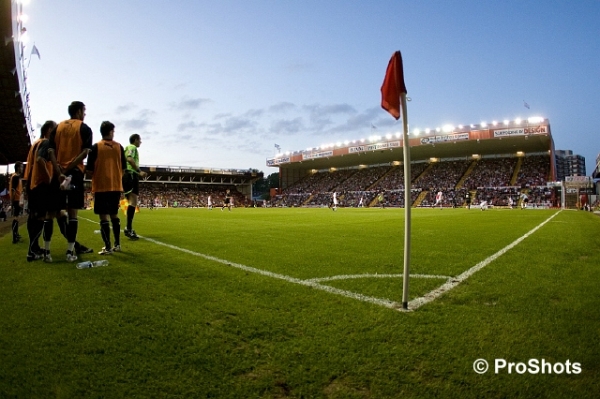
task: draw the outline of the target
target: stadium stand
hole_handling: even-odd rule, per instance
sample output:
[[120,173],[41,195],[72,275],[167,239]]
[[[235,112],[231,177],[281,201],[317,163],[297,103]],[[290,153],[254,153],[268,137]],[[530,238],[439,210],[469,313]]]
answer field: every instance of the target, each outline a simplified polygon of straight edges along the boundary
[[[473,206],[486,200],[491,206],[508,207],[508,200],[511,196],[515,207],[523,188],[533,196],[530,203],[548,206],[554,203],[551,190],[546,187],[547,177],[551,175],[549,155],[534,155],[523,159],[516,157],[497,157],[474,160],[455,160],[413,163],[411,170],[412,181],[411,200],[412,206],[429,207],[433,205],[437,191],[441,190],[444,195],[442,206],[447,207],[463,206],[467,191],[473,193]],[[333,171],[325,170],[312,173],[271,199],[271,206],[305,206],[320,207],[327,206],[331,201],[333,190],[339,193],[339,207],[356,207],[362,197],[364,206],[379,204],[375,199],[379,193],[383,193],[383,206],[404,207],[404,169],[396,165],[376,165],[371,167],[357,167]],[[518,172],[518,184],[514,186],[509,185],[513,176]]]

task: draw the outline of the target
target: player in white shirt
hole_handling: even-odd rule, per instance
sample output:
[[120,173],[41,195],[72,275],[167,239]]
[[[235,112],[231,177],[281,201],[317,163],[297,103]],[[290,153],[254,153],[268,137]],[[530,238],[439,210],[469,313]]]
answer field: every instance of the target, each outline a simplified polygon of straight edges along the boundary
[[521,199],[521,209],[525,209],[527,206],[529,200],[528,196],[524,193],[522,193],[520,197]]
[[488,201],[485,200],[480,203],[481,212],[482,211],[487,210],[488,208]]
[[440,205],[440,209],[442,209],[442,205],[443,195],[442,191],[438,191],[435,198],[436,200],[435,204],[432,206],[435,207],[439,204]]
[[213,206],[211,196],[210,194],[207,199],[207,206],[209,210],[213,210]]
[[337,209],[337,205],[338,203],[337,198],[337,194],[335,191],[332,196],[332,205],[331,207],[333,211],[336,211]]

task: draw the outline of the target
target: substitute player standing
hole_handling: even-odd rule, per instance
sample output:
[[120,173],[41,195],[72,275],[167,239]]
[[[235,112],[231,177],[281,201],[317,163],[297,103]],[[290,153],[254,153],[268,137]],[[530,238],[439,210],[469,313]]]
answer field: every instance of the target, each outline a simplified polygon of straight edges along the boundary
[[[119,143],[113,140],[115,127],[110,121],[103,121],[100,130],[102,137],[101,141],[93,145],[89,155],[86,170],[92,179],[92,191],[94,195],[94,213],[100,216],[100,232],[105,245],[99,253],[101,255],[107,255],[121,251],[120,242],[120,220],[118,216],[120,197],[123,190],[122,183],[123,174],[126,166],[125,151]],[[114,239],[114,247],[111,246],[110,224],[111,222]]]
[[41,128],[41,135],[39,139],[34,142],[30,148],[27,159],[27,164],[24,176],[25,189],[28,199],[29,214],[27,222],[27,227],[29,238],[29,246],[27,256],[28,262],[40,259],[46,254],[41,249],[38,242],[44,228],[44,223],[51,204],[56,203],[56,195],[52,195],[50,188],[50,184],[53,176],[51,163],[41,154],[45,152],[47,155],[48,141],[49,134],[56,126],[55,121],[47,121]]
[[67,109],[71,118],[60,123],[50,134],[48,152],[53,165],[54,172],[61,182],[68,176],[72,176],[70,186],[60,192],[61,209],[67,209],[69,220],[67,227],[67,238],[68,244],[66,258],[69,263],[78,260],[74,250],[78,229],[78,210],[84,208],[84,165],[83,161],[91,150],[93,134],[91,128],[83,122],[86,114],[85,104],[79,101],[73,101]]
[[140,239],[132,227],[132,225],[138,201],[139,189],[139,177],[146,177],[146,172],[142,171],[139,166],[139,153],[138,149],[142,142],[139,134],[132,134],[129,139],[130,144],[125,148],[126,166],[126,172],[123,176],[122,183],[125,196],[129,203],[126,213],[127,215],[127,226],[124,232],[125,236],[132,240]]

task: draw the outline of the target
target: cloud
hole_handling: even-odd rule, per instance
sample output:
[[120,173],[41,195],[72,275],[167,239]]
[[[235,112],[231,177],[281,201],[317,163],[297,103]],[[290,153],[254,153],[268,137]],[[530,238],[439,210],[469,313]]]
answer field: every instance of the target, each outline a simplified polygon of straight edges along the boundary
[[157,113],[149,109],[142,109],[138,114],[137,118],[128,119],[123,121],[124,126],[129,129],[142,130],[151,125],[152,125],[151,118]]
[[185,131],[185,130],[198,128],[201,126],[193,121],[189,121],[189,122],[182,123],[177,126],[177,130],[180,131]]
[[261,116],[264,115],[264,110],[256,109],[250,109],[252,110],[248,110],[244,115],[246,117],[252,118],[256,118]]
[[347,104],[336,104],[323,106],[319,104],[314,104],[312,105],[306,105],[302,107],[309,115],[309,120],[311,124],[311,128],[316,132],[320,132],[328,126],[334,125],[334,118],[338,118],[342,115],[351,114],[355,114],[356,110],[351,106]]
[[212,102],[212,100],[204,98],[184,98],[176,103],[171,103],[171,108],[175,110],[185,111],[196,110],[203,106],[203,105],[208,104]]
[[229,113],[219,113],[214,116],[213,119],[220,119],[229,117],[233,114]]
[[393,125],[392,118],[382,119],[376,119],[381,113],[379,108],[375,107],[361,112],[354,114],[347,118],[344,122],[337,125],[328,130],[328,132],[333,133],[364,132],[371,128],[371,124],[380,127],[389,126]]
[[270,133],[277,134],[291,135],[302,132],[304,128],[303,118],[298,117],[293,119],[287,120],[276,120],[272,122],[269,131]]
[[235,133],[241,130],[246,130],[255,128],[258,124],[250,119],[242,117],[229,117],[223,125],[222,133]]
[[134,104],[130,102],[130,103],[125,104],[117,107],[115,112],[118,114],[121,114],[126,113],[136,108],[137,106]]
[[276,104],[269,107],[269,112],[274,112],[274,113],[291,111],[292,110],[296,109],[296,105],[292,103],[288,102],[281,102]]

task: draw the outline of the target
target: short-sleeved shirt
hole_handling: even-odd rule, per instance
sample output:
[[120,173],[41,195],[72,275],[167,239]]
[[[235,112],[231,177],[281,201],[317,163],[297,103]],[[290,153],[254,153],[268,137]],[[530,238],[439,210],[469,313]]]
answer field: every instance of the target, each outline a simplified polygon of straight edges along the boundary
[[[138,148],[133,144],[131,144],[126,147],[125,148],[125,158],[132,158],[137,168],[139,168],[139,155]],[[126,163],[127,168],[127,172],[134,173],[138,173],[136,169],[127,162]]]

